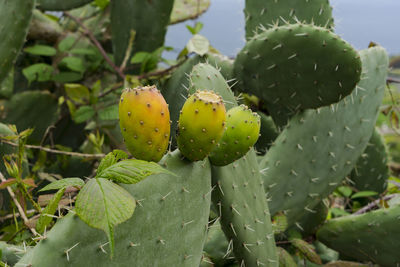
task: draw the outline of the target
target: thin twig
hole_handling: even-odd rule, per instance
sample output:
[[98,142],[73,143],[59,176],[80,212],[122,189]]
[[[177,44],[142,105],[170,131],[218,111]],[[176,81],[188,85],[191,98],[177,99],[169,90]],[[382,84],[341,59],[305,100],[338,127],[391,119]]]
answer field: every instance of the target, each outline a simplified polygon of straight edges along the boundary
[[382,201],[386,201],[391,199],[395,197],[396,195],[397,194],[393,194],[391,195],[387,195],[383,197],[372,202],[366,206],[354,213],[354,215],[357,215],[362,214],[368,211],[369,211],[375,207]]
[[[20,213],[18,212],[14,214],[8,214],[2,217],[0,217],[0,222],[2,222],[6,220],[11,219],[15,217],[20,217]],[[34,209],[29,209],[31,210],[27,210],[26,213],[28,215],[36,213],[36,210]]]
[[[104,154],[90,154],[84,153],[72,152],[57,150],[52,149],[40,146],[34,145],[25,145],[26,148],[32,149],[36,149],[44,151],[51,153],[72,156],[87,158],[102,158],[106,155]],[[18,146],[19,145],[12,142],[2,139],[1,142],[4,143],[14,146]]]
[[388,77],[387,79],[387,83],[400,83],[400,79],[392,77]]
[[[7,191],[8,189],[9,194],[13,200],[13,201],[17,207],[18,210],[20,215],[24,222],[24,223],[35,236],[39,235],[34,228],[29,227],[29,221],[23,209],[17,199],[16,196],[10,186],[7,186]],[[6,181],[6,180],[0,171],[0,179],[2,182]]]
[[108,56],[104,49],[100,43],[95,37],[93,33],[85,26],[79,18],[73,16],[69,13],[64,11],[64,15],[70,18],[76,22],[83,30],[83,34],[86,35],[97,48],[107,62],[117,73],[120,77],[120,78],[125,79],[125,75],[124,74],[119,67],[114,64],[114,63]]

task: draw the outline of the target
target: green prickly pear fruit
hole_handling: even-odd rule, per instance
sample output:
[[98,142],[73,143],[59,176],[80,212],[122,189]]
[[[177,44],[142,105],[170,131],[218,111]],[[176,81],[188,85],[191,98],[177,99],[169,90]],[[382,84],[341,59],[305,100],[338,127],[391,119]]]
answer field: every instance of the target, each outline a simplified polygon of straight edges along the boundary
[[225,166],[244,156],[257,141],[259,136],[260,128],[260,117],[257,113],[253,113],[246,105],[240,105],[242,106],[234,107],[227,112],[226,129],[222,137],[217,146],[212,152],[210,156],[210,160],[213,165],[220,166]]
[[150,161],[158,162],[164,154],[168,146],[170,134],[170,116],[167,103],[155,86],[148,86],[144,87],[139,87],[132,89],[125,89],[121,96],[119,106],[119,112],[120,126],[127,148],[135,158]]
[[224,131],[226,116],[226,110],[222,98],[218,95],[210,91],[198,91],[187,99],[181,111],[178,123],[178,132],[177,141],[179,149],[185,157],[192,161],[204,160],[214,148],[222,136]]

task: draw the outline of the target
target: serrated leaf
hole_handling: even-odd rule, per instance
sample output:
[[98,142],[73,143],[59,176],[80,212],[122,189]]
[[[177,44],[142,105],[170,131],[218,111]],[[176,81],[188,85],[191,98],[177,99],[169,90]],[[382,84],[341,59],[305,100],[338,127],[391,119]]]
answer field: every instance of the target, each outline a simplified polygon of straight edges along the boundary
[[74,121],[77,123],[82,123],[88,120],[94,116],[95,114],[95,110],[90,106],[83,106],[76,110],[73,116]]
[[43,63],[37,63],[39,64],[34,64],[23,69],[22,72],[25,77],[28,81],[30,83],[36,80],[40,82],[46,81],[50,80],[52,75],[53,69],[53,67],[47,64]]
[[112,180],[119,183],[130,184],[134,184],[139,182],[151,175],[164,173],[165,174],[176,175],[169,171],[163,168],[156,163],[141,160],[133,159],[121,161],[105,169],[97,174],[97,177],[100,177]]
[[52,56],[56,55],[57,51],[56,49],[50,46],[44,45],[33,45],[35,46],[27,47],[23,50],[27,53],[34,54],[32,55],[48,56]]
[[361,191],[359,192],[358,192],[351,196],[351,199],[361,198],[365,197],[369,197],[373,196],[378,195],[378,193],[373,191]]
[[53,216],[57,210],[58,206],[58,204],[60,201],[65,191],[65,188],[62,188],[55,194],[46,207],[42,212],[36,224],[36,230],[40,233],[44,231],[45,227],[49,225],[53,219],[52,215]]
[[75,212],[85,223],[94,228],[101,229],[107,234],[109,241],[111,253],[111,258],[114,253],[114,227],[119,224],[129,219],[133,214],[136,204],[135,200],[126,190],[106,179],[99,178],[92,179],[82,188],[77,197],[75,207]]
[[98,167],[97,172],[97,173],[101,173],[102,171],[116,163],[121,160],[126,159],[128,158],[128,154],[125,152],[121,150],[116,149],[106,155],[101,161]]
[[76,187],[80,187],[84,186],[84,182],[82,179],[78,178],[63,178],[65,179],[58,180],[51,183],[42,188],[39,192],[62,189],[72,186]]
[[207,38],[201,35],[197,34],[191,38],[186,46],[189,53],[193,52],[201,56],[205,55],[209,50],[210,43],[209,42]]
[[119,116],[119,108],[118,104],[114,104],[116,105],[109,106],[103,109],[98,111],[99,119],[102,120],[118,120]]

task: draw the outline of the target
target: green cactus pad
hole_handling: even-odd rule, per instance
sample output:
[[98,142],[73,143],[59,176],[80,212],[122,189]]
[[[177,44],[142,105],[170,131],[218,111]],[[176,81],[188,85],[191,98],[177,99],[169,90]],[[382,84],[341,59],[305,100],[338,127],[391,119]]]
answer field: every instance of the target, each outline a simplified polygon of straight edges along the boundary
[[353,168],[358,158],[364,150],[372,134],[382,98],[384,93],[388,64],[388,57],[385,50],[380,47],[374,47],[360,52],[363,64],[363,77],[352,94],[341,101],[337,104],[315,110],[308,110],[293,117],[260,163],[268,199],[272,215],[280,211],[286,214],[290,223],[296,223],[301,215],[305,212],[315,212],[314,207],[324,198],[335,189],[344,178]]
[[277,138],[279,134],[273,121],[271,117],[259,111],[257,113],[260,117],[261,122],[260,135],[255,145],[256,149],[258,153],[265,154],[266,152],[273,143],[276,138]]
[[133,48],[132,55],[139,51],[152,52],[163,45],[166,32],[169,22],[174,0],[113,0],[111,3],[111,25],[112,39],[115,61],[117,65],[121,65],[125,56],[128,46],[132,30],[136,31]]
[[282,25],[288,23],[294,23],[301,22],[310,24],[313,23],[318,26],[326,27],[329,29],[333,28],[334,21],[332,15],[332,8],[330,5],[328,0],[290,0],[246,0],[245,8],[244,10],[246,21],[246,38],[251,38],[261,28],[269,28],[275,25]]
[[25,41],[25,40],[31,19],[34,6],[34,0],[0,0],[0,76],[0,84],[9,72],[14,64],[17,56]]
[[166,155],[163,160],[163,165],[178,176],[163,174],[153,175],[134,185],[123,186],[134,196],[137,201],[135,212],[129,220],[115,227],[115,256],[110,260],[106,236],[99,230],[89,227],[76,216],[71,213],[59,220],[47,234],[47,238],[34,247],[26,256],[21,259],[18,266],[25,266],[29,264],[34,267],[38,266],[42,267],[53,266],[61,267],[66,266],[127,266],[199,266],[202,254],[203,244],[206,238],[211,196],[210,175],[210,165],[206,162],[192,163],[181,159],[182,155],[176,151],[171,154]]
[[200,63],[193,67],[192,71],[189,76],[190,82],[189,92],[192,94],[198,90],[203,90],[212,91],[220,95],[223,99],[226,109],[229,110],[236,105],[236,101],[235,97],[225,79],[222,75],[216,68],[209,64]]
[[39,143],[42,139],[48,127],[54,123],[57,119],[59,114],[57,98],[47,91],[28,91],[12,95],[10,100],[4,102],[0,101],[0,117],[5,118],[2,122],[16,125],[18,130],[22,131],[28,128],[34,128],[34,131],[29,138],[30,141]]
[[297,224],[291,227],[293,228],[288,231],[293,230],[295,230],[301,233],[302,237],[305,238],[309,237],[311,235],[315,234],[318,229],[325,221],[327,217],[329,209],[327,205],[323,202],[325,201],[321,201],[312,209],[316,212],[312,213],[303,213],[302,215],[299,219]]
[[188,98],[183,107],[181,113],[179,120],[177,141],[179,149],[185,157],[192,161],[202,160],[210,154],[221,138],[224,132],[226,117],[226,111],[221,97],[214,93],[207,91],[198,91]]
[[221,74],[223,76],[225,80],[233,82],[235,80],[233,74],[233,66],[234,60],[231,59],[223,55],[219,54],[212,53],[208,53],[207,56],[207,63],[212,66],[216,68]]
[[18,246],[8,244],[4,241],[0,241],[1,262],[8,264],[8,266],[14,266],[18,261],[26,252],[30,250],[30,247]]
[[258,114],[252,112],[246,105],[242,105],[231,109],[226,113],[226,128],[222,137],[216,147],[209,156],[211,164],[218,166],[225,166],[244,156],[254,145],[259,137],[260,127],[260,118]]
[[361,62],[357,51],[353,49],[351,45],[344,41],[338,36],[323,28],[310,25],[296,24],[275,27],[253,37],[239,53],[235,62],[235,74],[239,80],[240,87],[259,97],[268,103],[284,105],[291,110],[295,110],[320,107],[335,103],[351,93],[360,78],[361,72]]
[[371,138],[367,147],[363,153],[358,160],[356,166],[351,173],[350,178],[355,184],[351,184],[356,188],[361,191],[373,191],[379,193],[381,193],[385,191],[387,184],[387,180],[389,176],[388,155],[383,138],[376,129]]
[[168,147],[170,132],[170,118],[168,106],[163,97],[154,85],[153,86],[139,87],[132,89],[127,89],[122,93],[119,104],[119,115],[121,131],[128,149],[135,158],[144,160],[157,162],[161,159]]
[[170,19],[170,24],[174,24],[185,21],[185,20],[194,19],[196,18],[205,12],[206,12],[209,7],[210,3],[210,0],[175,0]]
[[278,266],[278,262],[273,232],[268,207],[265,198],[265,194],[260,177],[256,156],[253,149],[246,156],[229,165],[222,167],[212,166],[212,173],[213,183],[215,187],[212,198],[220,217],[221,225],[224,232],[230,243],[230,247],[239,263],[244,266]]
[[61,11],[74,9],[89,3],[93,1],[94,0],[67,0],[69,1],[61,0],[36,0],[37,2],[37,7],[42,10],[53,11]]
[[230,245],[227,240],[222,230],[219,222],[217,221],[209,227],[207,238],[204,248],[205,253],[214,265],[211,266],[226,266],[233,263],[235,259],[232,252],[229,247]]
[[281,247],[277,247],[278,254],[279,260],[279,266],[282,267],[296,267],[298,266],[292,257],[285,249]]
[[329,247],[337,251],[342,255],[361,261],[371,261],[382,266],[396,266],[400,265],[400,255],[398,249],[398,244],[400,236],[399,220],[400,216],[400,206],[397,205],[392,208],[373,211],[360,215],[352,215],[330,220],[317,232],[317,238]]

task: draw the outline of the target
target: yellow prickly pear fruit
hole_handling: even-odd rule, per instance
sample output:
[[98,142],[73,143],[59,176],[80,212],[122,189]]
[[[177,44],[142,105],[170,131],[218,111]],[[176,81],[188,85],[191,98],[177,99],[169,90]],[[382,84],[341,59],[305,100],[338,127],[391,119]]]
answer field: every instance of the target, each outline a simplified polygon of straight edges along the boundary
[[167,103],[155,86],[147,86],[145,87],[139,87],[132,89],[125,89],[121,96],[119,104],[119,112],[120,126],[125,143],[128,149],[133,156],[138,159],[157,162],[161,159],[168,147],[170,134],[170,116]]
[[215,147],[222,136],[224,131],[226,116],[226,111],[222,99],[219,95],[209,91],[198,91],[187,99],[181,111],[178,124],[178,134],[177,141],[179,149],[185,157],[192,161],[196,161],[203,160]]

